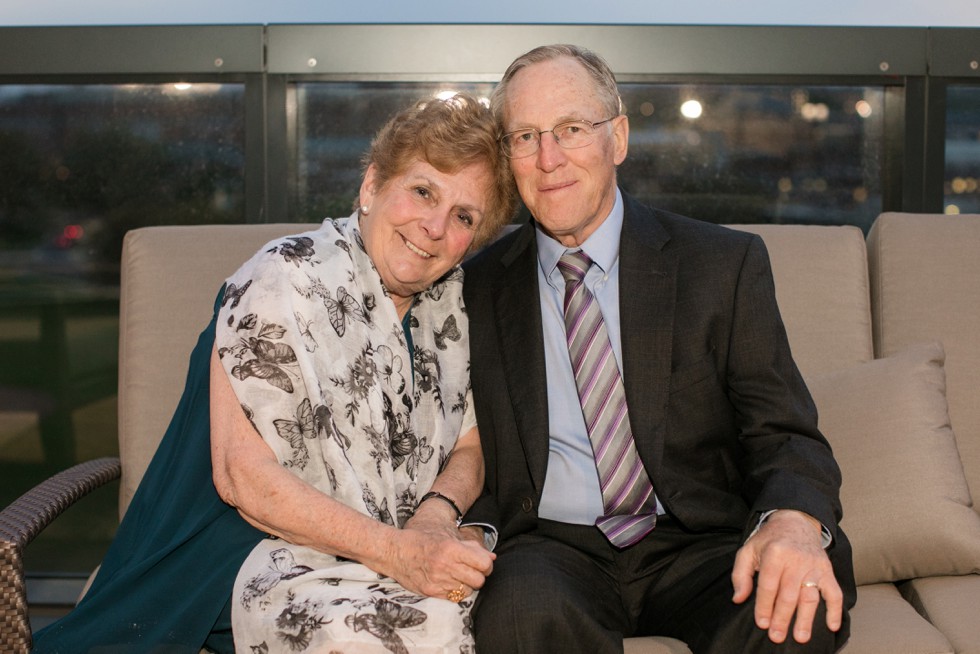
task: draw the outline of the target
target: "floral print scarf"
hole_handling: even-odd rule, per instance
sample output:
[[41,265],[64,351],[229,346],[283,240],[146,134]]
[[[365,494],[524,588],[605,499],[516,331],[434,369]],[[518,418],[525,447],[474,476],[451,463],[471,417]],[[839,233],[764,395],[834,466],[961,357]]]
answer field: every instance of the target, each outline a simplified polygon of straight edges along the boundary
[[[459,436],[475,425],[469,386],[468,330],[462,300],[462,270],[456,267],[414,301],[409,317],[413,349],[410,359],[404,327],[365,249],[355,214],[346,219],[326,220],[318,230],[270,242],[227,280],[217,327],[216,342],[220,359],[246,415],[283,466],[326,494],[379,521],[401,528],[413,514],[418,497],[428,491]],[[240,624],[260,621],[256,608],[273,623],[297,612],[295,591],[282,592],[288,586],[319,575],[318,586],[336,586],[344,575],[335,568],[350,563],[307,548],[267,538],[248,556],[238,575],[233,619],[237,643]],[[323,601],[312,598],[306,608],[318,606],[321,613],[301,635],[298,628],[278,634],[290,651],[303,651],[319,624],[325,624]],[[353,575],[376,583],[379,578],[362,570]],[[393,612],[389,600],[378,598],[387,608],[377,614]],[[276,651],[274,643],[265,642],[266,651]]]

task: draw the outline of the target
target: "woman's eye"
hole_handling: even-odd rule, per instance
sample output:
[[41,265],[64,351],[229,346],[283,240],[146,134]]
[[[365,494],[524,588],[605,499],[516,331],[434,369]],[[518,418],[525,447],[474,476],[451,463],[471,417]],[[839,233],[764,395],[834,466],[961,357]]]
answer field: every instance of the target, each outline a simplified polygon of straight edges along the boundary
[[415,190],[416,194],[423,198],[430,198],[430,192],[427,188],[423,187],[416,187]]
[[467,226],[473,226],[473,220],[472,216],[466,213],[461,213],[457,215],[460,222],[461,222]]

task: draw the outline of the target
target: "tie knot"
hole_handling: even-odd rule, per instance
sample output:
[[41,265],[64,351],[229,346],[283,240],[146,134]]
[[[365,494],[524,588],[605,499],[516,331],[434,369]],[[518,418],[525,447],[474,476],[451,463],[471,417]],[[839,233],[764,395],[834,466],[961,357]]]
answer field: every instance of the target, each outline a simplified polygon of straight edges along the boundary
[[566,282],[579,282],[584,278],[586,273],[592,264],[592,261],[582,250],[576,251],[567,251],[561,257],[557,265]]

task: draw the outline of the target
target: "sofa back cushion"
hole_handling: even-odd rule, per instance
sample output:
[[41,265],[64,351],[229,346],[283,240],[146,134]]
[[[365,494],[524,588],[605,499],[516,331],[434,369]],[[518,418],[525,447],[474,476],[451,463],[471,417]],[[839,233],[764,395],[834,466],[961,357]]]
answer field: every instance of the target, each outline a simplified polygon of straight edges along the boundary
[[267,242],[279,236],[306,231],[312,227],[306,224],[272,224],[145,227],[128,232],[124,239],[121,268],[119,375],[119,445],[122,468],[122,483],[120,491],[120,515],[124,513],[169,423],[183,390],[190,354],[199,336],[211,318],[214,300],[225,279]]
[[976,502],[980,494],[980,313],[980,215],[958,215],[883,213],[875,222],[868,236],[876,356],[883,358],[921,341],[940,341],[946,352],[945,371],[950,419],[976,510],[980,510]]
[[[214,299],[224,280],[263,245],[278,236],[310,230],[310,224],[281,223],[242,225],[164,226],[135,229],[126,235],[123,246],[121,292],[119,404],[120,454],[124,475],[120,495],[120,513],[124,512],[164,433],[183,390],[190,352],[210,318]],[[794,355],[803,374],[816,374],[871,360],[872,349],[866,254],[863,236],[858,228],[831,226],[756,225],[734,227],[761,235],[772,259],[777,297]]]
[[864,234],[854,226],[742,225],[731,227],[760,235],[768,250],[772,266],[778,303],[796,363],[805,376],[833,371],[873,359],[873,349],[867,255]]
[[806,378],[819,412],[819,426],[833,448],[842,473],[843,529],[852,544],[855,579],[859,585],[941,575],[962,575],[980,572],[980,515],[974,512],[947,409],[943,348],[939,343],[922,343],[882,359]]

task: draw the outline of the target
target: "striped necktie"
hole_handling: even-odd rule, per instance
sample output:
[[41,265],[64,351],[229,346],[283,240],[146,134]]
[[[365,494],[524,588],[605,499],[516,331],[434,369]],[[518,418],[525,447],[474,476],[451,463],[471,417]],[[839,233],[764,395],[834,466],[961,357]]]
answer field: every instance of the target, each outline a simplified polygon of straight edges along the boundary
[[596,524],[614,546],[622,548],[635,544],[654,528],[656,521],[655,497],[652,484],[636,450],[628,418],[624,386],[598,304],[584,283],[585,275],[593,261],[582,251],[566,251],[557,264],[565,280],[564,314],[568,347],[584,417],[596,461],[605,513],[596,519]]

